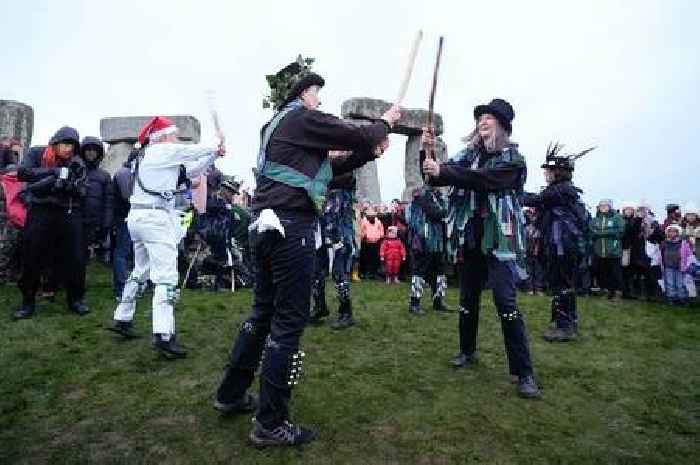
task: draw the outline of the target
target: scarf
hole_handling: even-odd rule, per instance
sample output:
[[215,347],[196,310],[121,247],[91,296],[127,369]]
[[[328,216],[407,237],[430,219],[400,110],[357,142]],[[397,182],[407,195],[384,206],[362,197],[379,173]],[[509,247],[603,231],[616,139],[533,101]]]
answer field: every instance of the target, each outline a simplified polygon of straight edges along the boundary
[[262,134],[260,147],[257,159],[257,171],[259,175],[262,174],[266,159],[266,152],[269,141],[274,131],[283,117],[292,110],[300,108],[303,106],[301,99],[297,98],[280,109],[265,127]]

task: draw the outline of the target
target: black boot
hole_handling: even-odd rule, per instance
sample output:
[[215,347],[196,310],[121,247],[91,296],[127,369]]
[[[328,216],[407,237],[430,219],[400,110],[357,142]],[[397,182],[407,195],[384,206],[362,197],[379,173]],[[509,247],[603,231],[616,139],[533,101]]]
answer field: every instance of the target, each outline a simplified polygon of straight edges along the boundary
[[82,301],[77,301],[75,302],[74,302],[69,305],[69,309],[80,316],[84,316],[90,312],[89,307]]
[[424,316],[425,314],[421,308],[420,301],[420,299],[416,297],[411,297],[410,299],[409,310],[409,314],[415,316]]
[[433,302],[433,307],[434,311],[438,312],[442,312],[446,313],[450,312],[450,310],[444,303],[444,299],[441,297],[434,297]]
[[154,340],[153,345],[155,350],[157,351],[167,359],[172,360],[184,358],[187,356],[187,351],[177,343],[176,337],[173,333],[168,341],[164,340],[160,334],[154,335]]
[[32,317],[35,313],[35,309],[34,305],[27,304],[23,304],[13,315],[13,320],[28,319]]
[[331,324],[331,328],[335,330],[343,330],[351,327],[357,324],[352,315],[352,306],[351,301],[347,300],[348,301],[341,302],[339,309],[339,319]]
[[316,324],[321,323],[322,319],[330,315],[330,313],[324,296],[319,296],[319,298],[315,298],[314,307],[311,312],[309,320],[309,324]]
[[549,342],[568,342],[574,340],[576,337],[577,318],[575,304],[575,294],[572,292],[563,292],[555,296],[552,300],[552,313],[553,325],[543,333],[543,338]]
[[133,339],[138,337],[133,328],[133,322],[129,321],[124,321],[114,320],[113,325],[104,329],[116,333],[127,339]]

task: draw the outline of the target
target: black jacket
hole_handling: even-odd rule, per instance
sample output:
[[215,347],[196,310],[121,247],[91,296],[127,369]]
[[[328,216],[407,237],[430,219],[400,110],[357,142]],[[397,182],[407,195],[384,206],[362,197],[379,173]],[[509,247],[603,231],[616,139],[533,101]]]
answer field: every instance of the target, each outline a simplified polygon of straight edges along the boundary
[[[292,111],[283,118],[274,132],[267,147],[267,160],[288,166],[313,178],[327,157],[329,150],[353,150],[352,154],[332,159],[332,167],[334,176],[353,170],[376,158],[372,150],[389,134],[390,127],[383,121],[363,126],[356,126],[334,116],[314,110],[299,108]],[[304,189],[292,187],[258,175],[258,182],[252,202],[252,210],[259,211],[266,208],[299,210],[310,212],[315,211],[314,204]]]
[[[566,254],[582,254],[588,235],[588,217],[584,206],[579,200],[581,191],[569,181],[557,181],[547,186],[539,193],[524,193],[522,200],[524,206],[536,208],[539,214],[538,227],[541,231],[545,248],[545,253],[553,253],[552,246],[562,245],[566,250]],[[555,223],[560,224],[555,232]]]
[[58,185],[58,168],[73,165],[85,165],[79,155],[80,144],[78,132],[74,129],[69,127],[63,127],[57,131],[48,143],[53,144],[62,141],[70,141],[74,146],[74,157],[65,161],[59,161],[58,167],[42,167],[42,159],[46,146],[39,146],[31,147],[24,157],[18,171],[18,179],[27,183],[25,190],[25,201],[31,204],[41,204],[54,205],[64,208],[80,209],[85,192],[82,186],[73,184],[67,185]]
[[[101,139],[94,137],[85,137],[81,144],[81,154],[87,166],[86,195],[84,202],[84,223],[92,226],[106,229],[111,228],[113,221],[113,206],[114,192],[111,178],[107,171],[99,167],[104,155],[104,149]],[[91,146],[97,148],[99,155],[95,161],[89,163],[85,158],[84,153],[86,148]]]

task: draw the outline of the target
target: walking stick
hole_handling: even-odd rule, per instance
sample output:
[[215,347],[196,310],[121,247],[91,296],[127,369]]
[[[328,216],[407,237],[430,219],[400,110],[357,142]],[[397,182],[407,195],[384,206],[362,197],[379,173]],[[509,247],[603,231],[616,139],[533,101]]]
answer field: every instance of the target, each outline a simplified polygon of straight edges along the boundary
[[202,243],[201,241],[198,241],[197,250],[196,248],[195,254],[190,263],[183,281],[181,285],[181,289],[185,287],[194,264],[198,256],[201,249]]

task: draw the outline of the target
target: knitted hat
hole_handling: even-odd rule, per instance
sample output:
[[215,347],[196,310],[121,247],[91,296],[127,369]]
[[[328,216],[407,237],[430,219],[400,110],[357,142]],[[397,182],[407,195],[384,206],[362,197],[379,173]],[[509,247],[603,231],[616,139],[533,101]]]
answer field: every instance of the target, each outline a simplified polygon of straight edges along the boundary
[[156,116],[151,119],[140,131],[138,135],[138,141],[142,146],[146,144],[148,140],[170,134],[173,134],[177,132],[177,128],[169,118],[162,116]]
[[502,99],[494,98],[489,104],[483,105],[479,105],[474,108],[474,119],[477,120],[484,114],[491,114],[496,118],[509,135],[512,133],[512,122],[514,118],[514,110],[510,103]]
[[612,199],[601,199],[598,204],[598,206],[607,205],[612,209],[613,207],[613,203]]
[[697,206],[694,202],[688,202],[684,207],[683,211],[685,215],[690,214],[694,214],[699,215],[700,213]]

